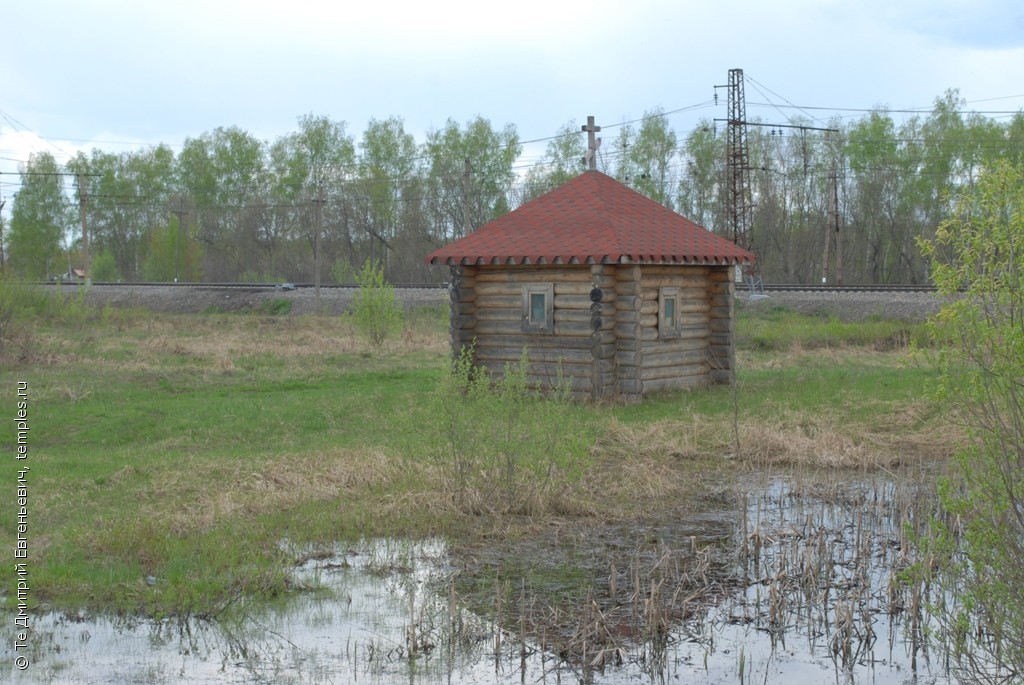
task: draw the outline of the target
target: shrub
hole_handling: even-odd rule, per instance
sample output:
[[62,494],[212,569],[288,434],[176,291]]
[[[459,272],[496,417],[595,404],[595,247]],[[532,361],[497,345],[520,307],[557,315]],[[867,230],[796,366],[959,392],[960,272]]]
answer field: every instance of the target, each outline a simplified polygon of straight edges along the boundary
[[403,318],[403,310],[396,297],[393,287],[384,280],[383,267],[372,261],[367,261],[356,278],[358,286],[351,305],[352,316],[356,328],[365,335],[374,347],[380,347],[386,339],[401,327]]
[[558,385],[545,396],[528,381],[526,351],[518,363],[506,364],[502,377],[492,381],[485,369],[474,366],[472,348],[466,347],[454,361],[451,373],[443,378],[434,397],[433,422],[417,431],[421,443],[429,445],[434,458],[444,476],[446,494],[458,511],[471,514],[530,515],[569,507],[566,497],[569,488],[579,477],[579,460],[585,449],[587,431],[576,423],[579,418],[565,383]]
[[[948,569],[954,589],[950,594],[960,602],[957,611],[964,612],[980,626],[974,635],[986,635],[964,652],[978,669],[966,676],[983,680],[1000,672],[1024,673],[1024,170],[1002,163],[985,172],[973,188],[963,191],[951,219],[939,226],[934,241],[921,241],[922,250],[933,262],[933,277],[941,293],[952,299],[931,322],[934,338],[943,345],[933,357],[941,374],[939,398],[947,400],[955,415],[967,429],[971,440],[957,458],[951,479],[944,489],[943,503],[957,521],[957,530],[940,531],[939,539],[962,529],[962,555]],[[963,625],[965,613],[948,612],[939,618]]]

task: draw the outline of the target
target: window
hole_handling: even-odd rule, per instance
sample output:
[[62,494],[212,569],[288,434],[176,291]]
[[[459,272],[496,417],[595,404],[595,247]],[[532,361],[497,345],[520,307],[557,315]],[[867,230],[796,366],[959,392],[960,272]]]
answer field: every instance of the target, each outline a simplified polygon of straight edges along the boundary
[[522,317],[522,328],[524,332],[543,332],[554,333],[553,318],[553,284],[547,284],[527,284],[523,286]]
[[659,338],[674,338],[679,336],[680,331],[679,314],[679,295],[678,288],[659,288],[659,303],[658,332]]

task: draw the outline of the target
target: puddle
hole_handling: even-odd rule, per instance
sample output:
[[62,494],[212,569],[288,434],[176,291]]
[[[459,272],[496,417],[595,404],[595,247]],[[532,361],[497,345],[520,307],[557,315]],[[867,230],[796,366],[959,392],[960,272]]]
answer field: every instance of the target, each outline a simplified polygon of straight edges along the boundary
[[[145,620],[51,614],[33,618],[29,668],[19,672],[6,658],[0,664],[0,679],[29,683],[382,683],[691,682],[714,683],[949,683],[942,660],[929,652],[919,637],[927,627],[907,589],[894,582],[893,573],[908,564],[910,551],[904,524],[926,514],[912,482],[867,478],[843,482],[779,477],[742,489],[746,494],[722,503],[731,507],[674,524],[597,532],[557,541],[567,551],[537,587],[497,582],[493,602],[470,601],[463,574],[501,562],[496,558],[466,560],[438,539],[414,543],[371,541],[312,555],[296,549],[296,580],[320,588],[277,605],[240,607],[235,619],[214,622]],[[537,559],[560,557],[545,551]]]

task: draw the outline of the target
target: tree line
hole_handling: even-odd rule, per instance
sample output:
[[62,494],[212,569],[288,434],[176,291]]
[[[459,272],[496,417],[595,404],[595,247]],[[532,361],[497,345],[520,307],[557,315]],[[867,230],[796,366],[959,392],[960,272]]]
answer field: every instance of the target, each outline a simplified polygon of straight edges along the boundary
[[[84,264],[80,211],[83,201],[93,281],[294,281],[350,283],[366,260],[378,261],[392,282],[442,281],[447,274],[422,260],[431,251],[582,172],[586,141],[578,123],[569,121],[548,141],[542,159],[525,167],[520,160],[524,145],[513,123],[499,128],[481,116],[462,124],[450,120],[418,142],[398,117],[371,121],[357,140],[344,122],[307,114],[299,118],[297,130],[268,143],[237,127],[217,129],[186,140],[177,154],[166,144],[119,154],[93,149],[60,165],[50,153],[35,153],[21,168],[21,187],[13,199],[9,229],[4,234],[5,267],[23,278],[42,279]],[[1000,158],[1019,163],[1024,152],[1024,113],[1004,123],[966,109],[956,90],[935,100],[933,111],[898,122],[885,109],[877,109],[848,122],[790,119],[784,129],[753,123],[747,129],[748,170],[752,199],[750,240],[766,282],[818,283],[825,271],[847,283],[925,283],[930,277],[916,239],[930,240],[951,211],[958,193],[975,185],[983,168]],[[705,119],[687,133],[677,133],[662,110],[651,110],[636,122],[607,127],[597,167],[647,196],[729,238],[725,125]]]

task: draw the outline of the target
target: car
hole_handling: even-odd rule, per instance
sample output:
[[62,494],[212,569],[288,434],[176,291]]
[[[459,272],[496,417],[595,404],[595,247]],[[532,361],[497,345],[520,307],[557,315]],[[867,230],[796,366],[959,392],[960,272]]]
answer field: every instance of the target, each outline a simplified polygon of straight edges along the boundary
[[297,286],[293,283],[286,282],[275,285],[275,289],[279,291],[289,291],[296,290]]

